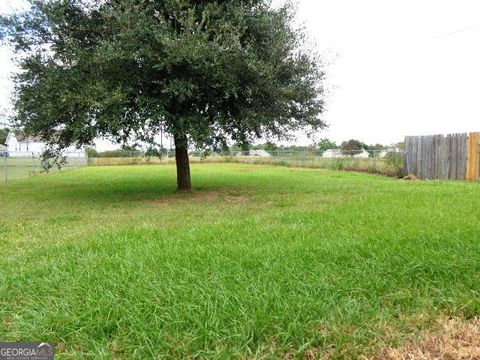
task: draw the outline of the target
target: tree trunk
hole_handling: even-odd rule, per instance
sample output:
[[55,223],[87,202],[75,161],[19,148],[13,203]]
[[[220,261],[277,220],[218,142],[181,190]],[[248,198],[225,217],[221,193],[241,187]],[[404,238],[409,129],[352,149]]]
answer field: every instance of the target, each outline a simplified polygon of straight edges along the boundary
[[174,135],[175,148],[175,152],[177,175],[177,183],[178,191],[191,191],[191,185],[190,170],[188,150],[188,143],[186,135]]

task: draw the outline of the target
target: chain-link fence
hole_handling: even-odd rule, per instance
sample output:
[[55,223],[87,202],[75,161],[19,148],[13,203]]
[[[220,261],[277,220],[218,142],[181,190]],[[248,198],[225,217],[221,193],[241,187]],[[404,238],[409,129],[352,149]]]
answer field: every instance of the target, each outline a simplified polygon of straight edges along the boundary
[[[325,151],[311,150],[265,150],[231,151],[206,154],[199,151],[190,151],[190,162],[195,163],[202,163],[223,162],[278,165],[299,167],[320,168],[335,170],[360,171],[381,174],[391,176],[403,176],[404,152],[397,149],[385,150],[356,150],[350,151],[333,149]],[[66,161],[61,168],[54,166],[50,168],[48,172],[57,172],[85,166],[146,165],[175,163],[174,151],[169,150],[162,156],[149,156],[145,153],[140,151],[127,153],[113,157],[97,157],[87,158],[84,154],[74,153],[67,153],[63,154]],[[0,151],[0,175],[2,179],[1,184],[8,184],[11,180],[23,179],[45,172],[45,165],[39,155],[33,153],[11,154]]]
[[326,151],[310,150],[302,151],[290,150],[254,150],[237,152],[229,155],[227,161],[252,163],[261,164],[274,164],[288,166],[319,168],[338,170],[357,171],[374,173],[392,176],[403,176],[404,152],[398,149],[384,150],[339,150],[335,149]]
[[156,154],[152,154],[148,152],[140,151],[110,151],[96,154],[90,157],[89,158],[89,165],[94,166],[117,166],[126,165],[147,165],[167,163],[175,161],[175,150],[170,149],[170,150],[165,149],[160,153]]
[[[12,181],[27,178],[38,174],[45,173],[48,167],[39,154],[26,152],[12,154],[6,151],[0,150],[0,175],[1,179],[0,184],[5,185]],[[51,166],[48,171],[49,173],[54,172],[63,171],[88,165],[88,158],[82,153],[77,152],[73,153],[66,153],[62,154],[62,165],[60,168],[56,166]]]
[[[238,151],[227,151],[220,153],[213,153],[207,154],[200,151],[190,151],[190,159],[192,163],[215,162],[230,162],[260,164],[269,164],[289,166],[319,168],[368,172],[382,174],[390,176],[403,176],[404,153],[398,149],[376,150],[340,150],[334,149],[325,151],[313,150],[260,150]],[[131,153],[131,156],[111,157],[95,157],[90,159],[90,165],[97,166],[158,164],[174,162],[174,151],[169,151],[163,156],[147,156],[143,153]]]

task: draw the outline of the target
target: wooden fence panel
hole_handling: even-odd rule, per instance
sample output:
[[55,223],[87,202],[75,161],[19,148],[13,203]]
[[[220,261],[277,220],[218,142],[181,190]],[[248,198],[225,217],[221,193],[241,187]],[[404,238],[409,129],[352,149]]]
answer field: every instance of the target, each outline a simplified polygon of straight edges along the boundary
[[468,138],[467,165],[467,169],[466,180],[478,180],[480,177],[480,133],[470,133]]
[[[404,171],[408,174],[413,174],[422,179],[451,179],[462,180],[466,178],[467,172],[467,134],[451,134],[446,136],[441,135],[427,136],[410,136],[405,138],[405,148]],[[479,168],[480,166],[480,154],[479,156]],[[471,171],[480,171],[478,167],[476,170]]]
[[467,162],[468,140],[468,136],[467,134],[463,134],[462,140],[460,142],[460,151],[458,151],[459,162],[458,171],[457,173],[458,179],[463,179],[464,181],[467,175]]

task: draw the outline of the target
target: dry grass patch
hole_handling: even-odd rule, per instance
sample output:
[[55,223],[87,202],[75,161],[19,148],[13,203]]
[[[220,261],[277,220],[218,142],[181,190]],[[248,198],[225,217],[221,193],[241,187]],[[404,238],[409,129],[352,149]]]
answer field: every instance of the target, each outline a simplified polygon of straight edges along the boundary
[[455,319],[443,319],[438,322],[438,329],[433,333],[421,336],[419,339],[413,339],[403,346],[398,348],[387,348],[381,351],[377,356],[372,359],[377,360],[438,360],[442,359],[455,360],[475,360],[480,359],[480,321],[478,318],[468,321],[464,321],[455,317]]

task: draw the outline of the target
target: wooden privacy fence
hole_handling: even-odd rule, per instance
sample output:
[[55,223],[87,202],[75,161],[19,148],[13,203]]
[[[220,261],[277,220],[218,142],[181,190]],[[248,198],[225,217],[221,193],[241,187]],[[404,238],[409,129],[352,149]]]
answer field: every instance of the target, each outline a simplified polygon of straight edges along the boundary
[[468,140],[467,161],[466,180],[480,180],[480,133],[470,133]]
[[405,138],[404,171],[407,174],[412,174],[422,179],[437,179],[476,180],[480,180],[480,133],[440,135],[428,136],[409,136]]

